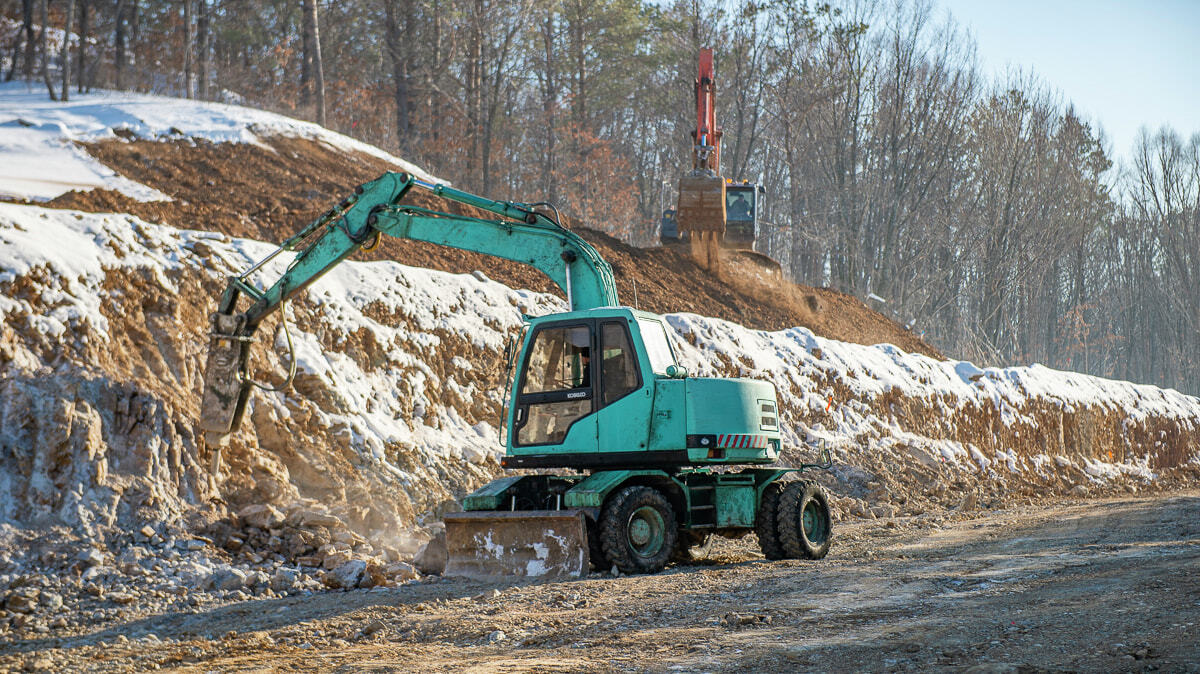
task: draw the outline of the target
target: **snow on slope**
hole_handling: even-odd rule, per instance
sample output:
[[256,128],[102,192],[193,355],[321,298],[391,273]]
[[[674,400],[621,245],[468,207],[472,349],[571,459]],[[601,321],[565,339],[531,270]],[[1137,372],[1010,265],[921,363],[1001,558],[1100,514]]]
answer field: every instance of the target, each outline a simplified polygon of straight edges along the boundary
[[[0,458],[0,518],[20,520],[53,513],[66,522],[119,523],[132,509],[123,502],[149,490],[158,495],[157,517],[172,518],[200,503],[193,486],[177,476],[208,465],[193,435],[208,312],[225,276],[269,252],[268,244],[146,223],[133,217],[0,204],[0,368],[0,444],[21,449]],[[562,300],[468,275],[449,274],[387,262],[345,263],[317,282],[291,313],[300,374],[288,393],[258,394],[216,489],[227,502],[314,497],[364,507],[363,521],[404,523],[497,473],[500,345],[519,327],[520,315],[563,310]],[[965,362],[942,362],[884,345],[869,347],[824,340],[803,329],[767,333],[688,313],[668,316],[682,362],[695,373],[746,375],[771,379],[780,393],[786,445],[796,450],[824,440],[832,445],[848,490],[855,475],[910,475],[906,493],[949,487],[954,481],[1101,482],[1115,478],[1156,479],[1159,470],[1197,459],[1200,400],[1171,391],[1037,367],[980,370]],[[281,334],[265,331],[266,353],[259,356],[257,372],[280,371],[288,353]],[[86,432],[58,432],[56,390],[72,389],[68,412],[86,420]],[[158,422],[128,410],[150,396]],[[1074,426],[1091,427],[1086,444],[1072,440]],[[133,395],[105,393],[122,386],[134,388]],[[1176,450],[1156,445],[1159,430]],[[860,502],[889,497],[854,493]],[[107,381],[101,394],[88,382]]]
[[[22,449],[0,459],[0,518],[21,520],[53,513],[71,524],[114,523],[120,519],[122,494],[148,491],[162,496],[159,517],[179,516],[195,499],[194,488],[179,476],[205,465],[204,450],[192,435],[210,309],[224,278],[274,249],[268,244],[151,224],[127,215],[86,213],[0,203],[0,445]],[[493,423],[500,396],[490,384],[505,336],[519,326],[521,311],[542,313],[561,308],[561,301],[550,295],[512,289],[485,279],[380,262],[342,265],[321,279],[291,315],[299,374],[293,391],[258,397],[247,419],[242,461],[266,471],[266,479],[299,484],[285,499],[311,495],[294,476],[345,472],[316,478],[327,497],[331,482],[345,481],[354,493],[370,492],[380,511],[374,519],[412,515],[449,497],[448,487],[491,475],[477,466],[494,461],[499,451]],[[150,424],[150,437],[126,436],[129,399],[148,399],[163,418]],[[63,406],[56,396],[67,397],[71,410],[83,409],[91,431],[65,441],[53,416]],[[258,372],[279,371],[287,352],[280,334],[272,351],[256,363]],[[231,465],[224,466],[232,487],[254,489]],[[283,255],[264,270],[277,276],[290,259]],[[107,382],[103,391],[83,393],[96,379]],[[113,386],[132,389],[109,401]],[[70,456],[67,460],[42,460],[46,453]],[[147,326],[159,328],[147,338],[138,332]],[[326,456],[347,455],[339,465]],[[170,463],[184,468],[158,472]],[[196,296],[198,279],[206,289]]]
[[161,138],[172,139],[197,138],[217,142],[255,143],[262,137],[281,136],[313,139],[345,151],[360,152],[386,160],[426,180],[438,181],[420,168],[375,147],[314,124],[251,108],[135,93],[103,91],[75,95],[66,103],[50,101],[42,85],[14,81],[0,85],[0,195],[44,202],[71,190],[112,189],[142,201],[169,200],[163,193],[127,179],[90,157],[75,143],[117,138],[116,132],[128,132],[147,139]]
[[[1046,421],[1040,413],[1048,407],[1066,414],[1087,409],[1112,410],[1127,428],[1147,424],[1153,420],[1172,420],[1188,435],[1200,434],[1200,399],[1171,390],[1034,366],[981,369],[966,361],[941,361],[919,354],[909,354],[891,345],[864,346],[820,338],[802,327],[778,332],[754,331],[726,321],[679,313],[667,318],[679,336],[683,360],[696,372],[710,376],[729,371],[719,363],[740,363],[733,374],[772,380],[798,424],[784,429],[786,445],[799,446],[823,440],[845,448],[860,442],[871,453],[900,443],[920,458],[972,471],[986,471],[1002,466],[1011,473],[1034,472],[1075,465],[1094,479],[1126,475],[1151,480],[1160,445],[1136,443],[1126,434],[1071,457],[1028,452],[1016,429],[1009,438],[1002,433],[977,434],[972,443],[956,439],[972,433],[953,427],[955,418],[982,408],[996,415],[1005,429],[1037,428]],[[936,419],[931,423],[919,423],[925,435],[906,430],[903,415],[869,403],[886,395],[928,401],[921,414]],[[826,412],[833,380],[849,392]],[[1113,442],[1123,448],[1120,457],[1106,453]]]

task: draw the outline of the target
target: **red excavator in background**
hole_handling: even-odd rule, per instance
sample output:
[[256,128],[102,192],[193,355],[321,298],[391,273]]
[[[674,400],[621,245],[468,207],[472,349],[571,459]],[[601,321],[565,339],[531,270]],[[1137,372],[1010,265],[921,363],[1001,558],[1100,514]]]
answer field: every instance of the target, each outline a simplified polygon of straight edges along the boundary
[[664,213],[663,239],[668,240],[676,237],[689,239],[692,253],[700,265],[719,276],[719,246],[751,252],[755,258],[762,257],[777,270],[778,265],[764,256],[752,253],[759,228],[762,203],[765,191],[762,187],[745,180],[738,182],[722,177],[720,169],[720,151],[722,131],[716,123],[715,98],[715,78],[713,48],[702,48],[699,57],[699,70],[695,85],[697,124],[693,133],[692,170],[680,178],[678,204],[672,223]]

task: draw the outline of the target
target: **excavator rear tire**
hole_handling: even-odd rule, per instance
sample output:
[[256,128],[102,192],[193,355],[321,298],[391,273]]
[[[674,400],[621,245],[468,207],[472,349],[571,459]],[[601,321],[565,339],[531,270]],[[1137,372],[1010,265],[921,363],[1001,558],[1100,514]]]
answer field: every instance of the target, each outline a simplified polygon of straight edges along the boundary
[[776,523],[779,499],[784,489],[785,485],[779,482],[773,482],[764,489],[756,516],[755,531],[759,541],[760,548],[765,558],[769,560],[778,560],[788,557],[779,538],[779,530]]
[[589,556],[589,563],[592,570],[601,572],[609,570],[613,564],[606,558],[601,542],[599,522],[588,520],[587,527],[588,548]]
[[599,520],[600,540],[605,557],[623,573],[656,573],[665,567],[676,548],[678,535],[678,524],[671,504],[659,491],[647,486],[630,486],[619,491],[605,504]]
[[789,558],[818,560],[826,556],[832,543],[832,522],[827,497],[821,487],[813,481],[802,480],[790,483],[780,496],[776,518],[780,541]]

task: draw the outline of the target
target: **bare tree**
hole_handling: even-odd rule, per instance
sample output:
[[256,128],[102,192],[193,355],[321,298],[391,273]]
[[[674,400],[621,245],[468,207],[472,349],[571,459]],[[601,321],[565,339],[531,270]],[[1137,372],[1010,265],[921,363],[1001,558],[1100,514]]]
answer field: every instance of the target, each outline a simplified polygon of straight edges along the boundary
[[326,122],[325,87],[321,49],[317,0],[304,0],[304,26],[303,31],[306,38],[303,40],[306,52],[304,58],[306,62],[311,63],[312,88],[315,95],[315,99],[317,123],[324,126]]
[[90,4],[89,0],[79,0],[80,16],[79,43],[78,47],[77,70],[78,73],[77,78],[78,93],[83,93],[87,85],[88,71],[86,57],[86,51],[89,34],[89,24]]
[[61,92],[61,100],[65,102],[69,100],[71,81],[71,70],[70,39],[73,29],[73,22],[75,11],[75,0],[68,0],[66,14],[65,28],[61,48],[62,86]]
[[198,59],[198,94],[200,98],[205,100],[209,99],[209,81],[211,77],[211,5],[209,0],[198,0],[197,43]]
[[116,0],[114,12],[114,56],[115,86],[118,90],[124,88],[124,74],[126,61],[127,19],[127,0]]
[[15,76],[23,42],[24,52],[23,75],[26,80],[32,79],[33,63],[35,56],[35,36],[33,28],[33,15],[34,9],[33,0],[22,0],[22,27],[18,31],[14,40],[10,61],[10,69],[5,77],[5,81],[11,81]]
[[40,6],[41,30],[39,39],[41,50],[41,74],[51,100],[58,100],[51,78],[49,70],[49,54],[47,34],[49,18],[48,7],[48,0],[41,0]]
[[184,61],[183,65],[184,71],[184,89],[186,98],[194,99],[196,95],[195,78],[195,45],[196,41],[194,15],[194,6],[195,0],[184,0],[183,5],[184,40],[183,49]]
[[411,0],[384,0],[387,39],[385,47],[392,64],[392,75],[395,91],[394,98],[396,109],[396,129],[397,143],[402,155],[407,154],[411,144],[412,127],[411,120],[411,79],[410,74],[412,47],[414,43],[413,14],[415,9]]

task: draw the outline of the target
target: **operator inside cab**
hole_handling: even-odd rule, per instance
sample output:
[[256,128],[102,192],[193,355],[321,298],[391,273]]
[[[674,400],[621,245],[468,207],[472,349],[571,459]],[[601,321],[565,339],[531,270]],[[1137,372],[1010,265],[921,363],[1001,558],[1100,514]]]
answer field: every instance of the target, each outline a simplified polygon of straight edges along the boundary
[[750,192],[751,199],[747,199],[744,192],[739,191],[727,190],[727,216],[729,219],[744,220],[752,220],[754,211],[753,196],[753,192]]

